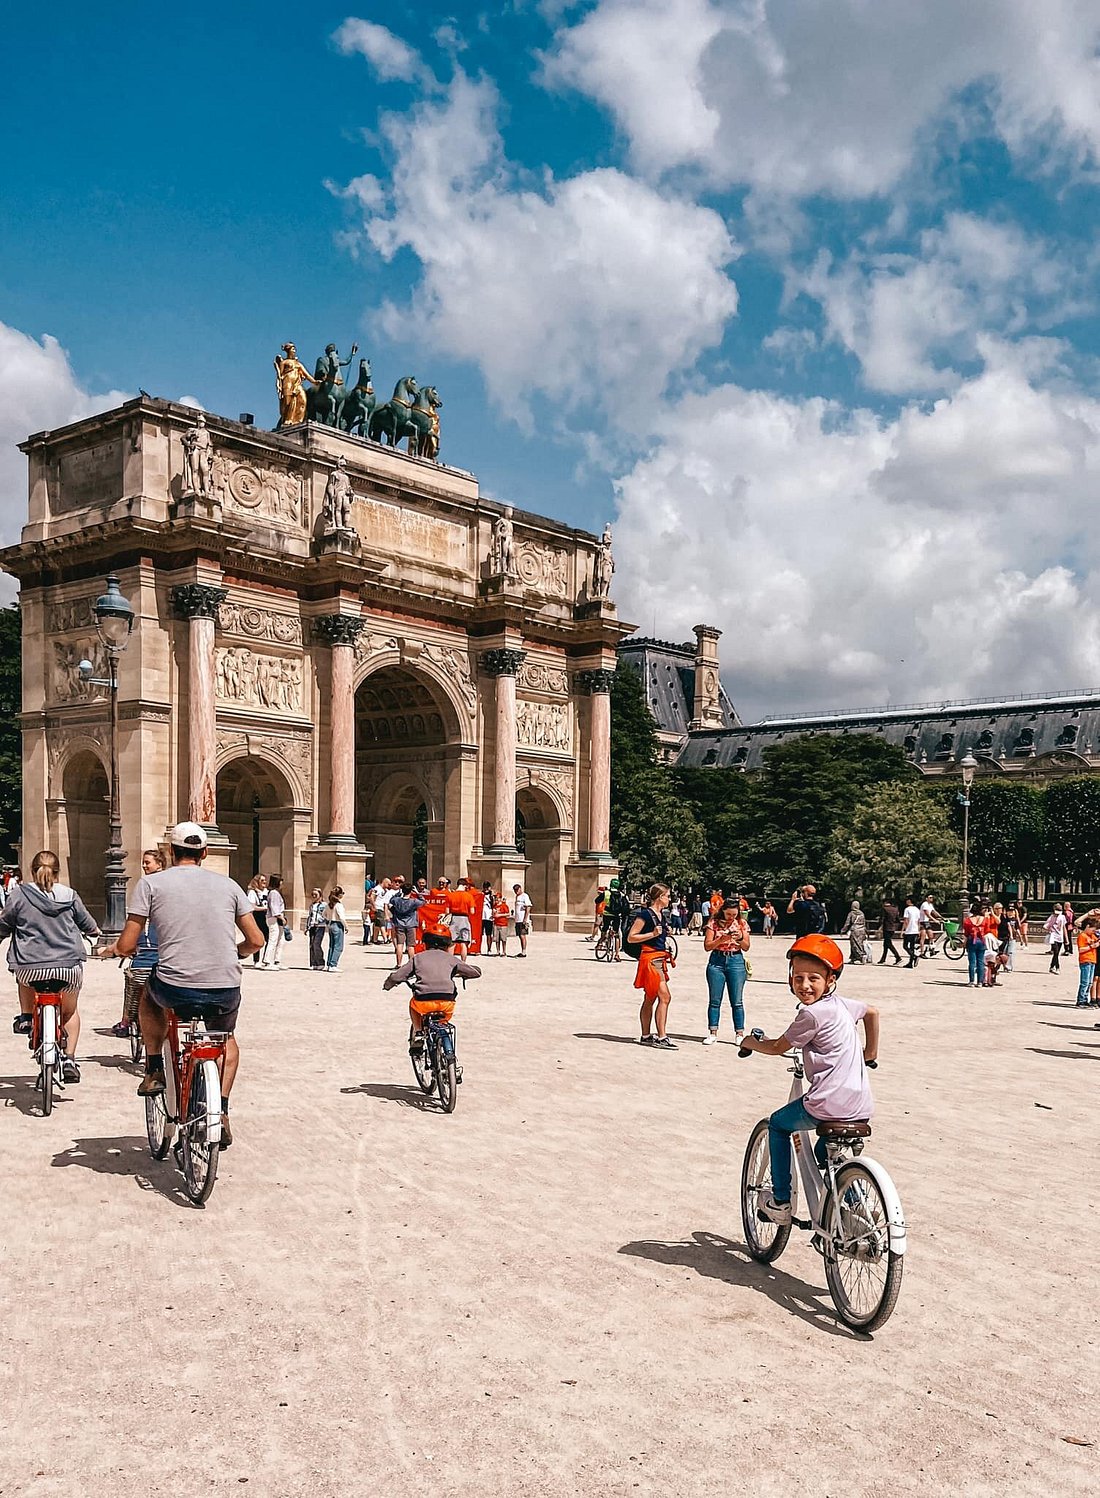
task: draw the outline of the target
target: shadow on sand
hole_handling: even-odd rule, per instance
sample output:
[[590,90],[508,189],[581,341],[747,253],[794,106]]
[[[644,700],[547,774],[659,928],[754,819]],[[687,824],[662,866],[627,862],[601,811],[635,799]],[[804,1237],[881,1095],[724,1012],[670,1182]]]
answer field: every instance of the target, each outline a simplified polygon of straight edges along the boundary
[[697,1230],[686,1241],[672,1242],[642,1240],[622,1245],[619,1253],[678,1268],[687,1268],[699,1274],[764,1294],[782,1309],[828,1334],[858,1341],[871,1340],[869,1335],[852,1331],[839,1322],[825,1289],[815,1290],[800,1280],[771,1265],[760,1264],[753,1260],[742,1245],[715,1233]]
[[354,1086],[340,1088],[341,1093],[345,1095],[364,1094],[368,1096],[396,1102],[400,1105],[421,1110],[438,1109],[439,1105],[434,1095],[426,1095],[417,1087],[402,1084],[374,1083],[365,1082]]
[[[35,1073],[25,1073],[17,1076],[0,1077],[0,1105],[9,1108],[14,1108],[27,1116],[42,1117],[41,1094],[35,1085],[37,1079]],[[54,1103],[55,1109],[72,1100],[66,1090],[55,1092]]]
[[80,1167],[102,1175],[130,1178],[143,1190],[155,1192],[174,1204],[194,1211],[184,1192],[174,1165],[172,1152],[164,1161],[154,1161],[150,1156],[147,1141],[141,1136],[76,1139],[66,1148],[55,1154],[51,1162],[52,1167]]

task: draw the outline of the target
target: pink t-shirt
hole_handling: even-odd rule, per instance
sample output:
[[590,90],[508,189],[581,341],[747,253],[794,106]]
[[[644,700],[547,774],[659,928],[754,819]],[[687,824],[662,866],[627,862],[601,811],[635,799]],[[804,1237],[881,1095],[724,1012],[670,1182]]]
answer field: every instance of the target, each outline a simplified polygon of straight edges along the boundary
[[836,992],[812,1004],[802,1006],[784,1035],[788,1044],[802,1048],[804,1066],[810,1086],[804,1100],[807,1111],[821,1121],[841,1121],[870,1118],[874,1111],[874,1104],[864,1064],[857,1023],[867,1012],[868,1005],[841,997]]

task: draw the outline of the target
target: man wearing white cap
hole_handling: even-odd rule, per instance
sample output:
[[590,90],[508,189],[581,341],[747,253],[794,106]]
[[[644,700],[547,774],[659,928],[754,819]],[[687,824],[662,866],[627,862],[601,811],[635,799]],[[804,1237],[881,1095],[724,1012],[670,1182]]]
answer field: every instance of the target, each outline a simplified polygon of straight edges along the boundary
[[139,1018],[146,1051],[146,1071],[138,1090],[141,1096],[153,1096],[166,1090],[162,1050],[168,1026],[165,1010],[173,1010],[180,1020],[202,1019],[209,1029],[228,1032],[222,1075],[222,1149],[233,1143],[228,1117],[229,1096],[239,1063],[239,1049],[233,1033],[240,1003],[240,959],[262,948],[264,942],[245,893],[233,880],[201,866],[207,852],[207,834],[196,822],[180,822],[169,833],[173,866],[162,872],[141,877],[130,896],[126,924],[115,946],[120,957],[132,955],[147,920],[157,925],[159,958],[142,995]]

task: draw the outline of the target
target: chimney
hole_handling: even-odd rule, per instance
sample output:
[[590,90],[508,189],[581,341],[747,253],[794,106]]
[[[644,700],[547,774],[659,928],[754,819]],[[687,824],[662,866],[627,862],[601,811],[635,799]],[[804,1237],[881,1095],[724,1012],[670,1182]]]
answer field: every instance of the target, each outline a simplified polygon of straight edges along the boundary
[[719,694],[720,688],[720,667],[717,643],[723,631],[708,625],[696,625],[693,631],[696,637],[693,714],[688,731],[723,727],[723,720]]

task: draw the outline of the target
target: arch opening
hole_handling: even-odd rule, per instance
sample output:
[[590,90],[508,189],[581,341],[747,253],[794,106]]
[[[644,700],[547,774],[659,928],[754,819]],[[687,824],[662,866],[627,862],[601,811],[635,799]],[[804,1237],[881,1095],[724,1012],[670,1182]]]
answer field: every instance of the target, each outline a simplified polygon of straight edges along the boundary
[[551,923],[551,919],[564,912],[564,882],[565,864],[568,854],[557,808],[551,797],[535,785],[518,788],[516,799],[516,834],[517,846],[527,861],[526,888],[533,902],[535,924],[540,927]]
[[232,847],[229,859],[229,875],[244,888],[255,874],[281,874],[284,879],[283,892],[288,904],[293,904],[297,884],[293,837],[293,793],[287,778],[273,766],[253,756],[244,756],[231,761],[218,773],[216,787],[216,815],[218,827],[227,837]]
[[80,895],[96,919],[102,919],[105,911],[104,877],[106,853],[109,841],[109,807],[110,791],[107,773],[97,755],[89,749],[75,753],[65,766],[62,777],[62,793],[64,809],[64,826],[53,839],[67,880]]

